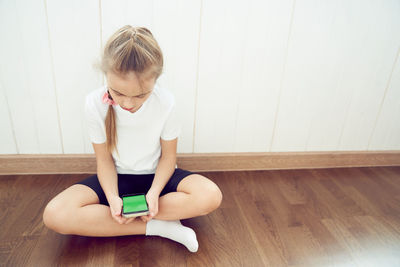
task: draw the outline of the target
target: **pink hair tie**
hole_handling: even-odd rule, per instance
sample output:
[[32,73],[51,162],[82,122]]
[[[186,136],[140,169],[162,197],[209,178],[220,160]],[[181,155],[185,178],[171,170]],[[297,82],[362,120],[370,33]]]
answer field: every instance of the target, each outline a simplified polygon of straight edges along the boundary
[[104,93],[102,97],[102,102],[108,104],[108,105],[112,105],[114,106],[118,104],[116,103],[115,102],[111,97],[108,92],[108,89],[107,92]]

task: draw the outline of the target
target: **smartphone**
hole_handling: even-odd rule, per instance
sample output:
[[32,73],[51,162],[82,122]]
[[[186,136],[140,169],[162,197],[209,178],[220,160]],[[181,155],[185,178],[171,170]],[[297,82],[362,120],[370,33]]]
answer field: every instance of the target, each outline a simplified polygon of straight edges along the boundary
[[122,216],[126,218],[136,217],[139,216],[148,215],[149,213],[148,204],[144,193],[136,193],[134,194],[126,194],[122,196],[123,203],[122,212]]

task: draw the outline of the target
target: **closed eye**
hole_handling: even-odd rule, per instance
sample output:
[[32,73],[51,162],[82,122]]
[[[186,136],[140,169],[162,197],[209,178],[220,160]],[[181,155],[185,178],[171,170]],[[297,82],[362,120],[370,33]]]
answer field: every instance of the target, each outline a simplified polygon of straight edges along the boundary
[[[136,97],[140,98],[144,98],[145,96],[146,95],[143,95],[139,96]],[[118,96],[123,96],[121,94],[117,93],[115,94]]]

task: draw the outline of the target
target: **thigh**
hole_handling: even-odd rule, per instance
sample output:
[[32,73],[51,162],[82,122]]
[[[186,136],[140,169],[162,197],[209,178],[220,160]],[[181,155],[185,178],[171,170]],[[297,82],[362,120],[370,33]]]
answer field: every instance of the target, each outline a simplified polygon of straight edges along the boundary
[[99,204],[108,205],[108,201],[107,200],[104,192],[99,182],[97,174],[94,174],[74,184],[81,186],[85,186],[88,189],[92,191],[97,197],[98,201]]
[[208,196],[211,194],[220,194],[221,192],[219,188],[213,181],[206,177],[202,175],[195,173],[194,173],[190,175],[181,180],[179,184],[178,183],[177,191],[202,196]]
[[73,208],[78,207],[82,207],[91,204],[99,204],[99,199],[96,193],[89,187],[85,185],[81,184],[73,184],[58,194],[52,199],[51,199],[47,205],[48,206],[57,210],[64,210],[69,207]]
[[164,188],[161,193],[160,196],[171,192],[175,192],[179,191],[178,188],[178,187],[181,182],[182,181],[188,177],[195,174],[197,175],[198,174],[187,170],[176,168],[174,172]]

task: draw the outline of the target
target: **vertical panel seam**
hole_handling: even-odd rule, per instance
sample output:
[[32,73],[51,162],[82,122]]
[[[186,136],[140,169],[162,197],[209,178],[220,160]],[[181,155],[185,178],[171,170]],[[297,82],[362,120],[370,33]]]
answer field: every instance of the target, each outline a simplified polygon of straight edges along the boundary
[[273,132],[271,140],[270,145],[269,151],[271,151],[276,131],[276,125],[279,111],[281,95],[282,91],[282,86],[285,74],[286,68],[287,59],[289,47],[289,43],[292,30],[293,21],[295,6],[296,0],[293,0],[293,3],[291,13],[289,30],[287,40],[285,55],[284,64],[282,71],[279,88],[279,92],[278,101],[276,109],[273,127]]
[[[102,28],[102,11],[101,0],[99,0],[99,20],[100,28],[99,26],[100,32],[100,56],[99,54],[100,58],[99,58],[101,61],[102,52],[103,48],[102,31],[103,31]],[[105,74],[101,73],[102,77],[102,84],[104,87],[104,75]]]
[[[232,147],[234,152],[238,151],[234,148],[237,148],[236,141],[237,141],[238,129],[238,119],[241,101],[241,92],[243,92],[244,82],[243,83],[245,57],[247,48],[248,47],[247,36],[248,35],[244,34],[240,36],[244,39],[242,39],[241,49],[242,53],[240,60],[240,82],[239,89],[236,95],[236,103],[235,118],[234,130],[233,132],[234,134]],[[247,5],[247,7],[246,14],[244,20],[244,24],[245,24],[243,28],[245,33],[247,33],[249,21],[249,16],[251,8],[251,3],[250,1]],[[249,138],[252,139],[252,137]]]
[[369,138],[367,149],[368,152],[370,149],[371,141],[376,129],[377,123],[381,114],[383,106],[384,103],[386,98],[387,92],[391,82],[393,73],[397,63],[399,57],[400,51],[400,46],[399,46],[393,65],[386,85],[385,88],[384,94],[382,99],[380,105],[378,112],[376,116],[374,124],[373,129]]
[[12,118],[12,116],[9,103],[8,102],[7,93],[6,95],[6,90],[1,80],[0,83],[0,87],[2,90],[6,104],[6,108],[8,111],[9,120],[11,125],[11,129],[14,142],[16,149],[17,154],[19,154],[19,149],[17,141],[16,136],[15,130]]
[[55,94],[57,118],[58,122],[58,127],[60,135],[60,140],[62,152],[63,155],[64,153],[63,140],[62,135],[61,124],[59,111],[59,107],[56,82],[55,71],[54,66],[54,62],[51,43],[50,38],[49,22],[48,17],[47,3],[46,0],[44,0],[44,5],[46,22],[48,37],[48,44],[50,56],[50,61],[52,74],[54,90]]
[[202,17],[202,10],[203,2],[204,1],[200,0],[200,7],[199,26],[198,40],[197,59],[196,77],[195,90],[195,96],[194,111],[193,130],[192,152],[193,154],[195,151],[195,147],[196,129],[197,107],[198,95],[198,89],[199,71],[199,67],[200,49],[200,45]]
[[[41,149],[40,148],[39,136],[38,121],[38,117],[37,119],[38,114],[35,113],[36,109],[34,108],[34,104],[30,103],[32,104],[29,105],[31,109],[31,114],[33,114],[33,128],[35,135],[35,140],[40,153]],[[23,41],[22,34],[23,36],[22,31],[21,19],[18,12],[18,8],[16,3],[14,3],[15,13],[15,18],[17,26],[17,30],[16,30],[19,35],[19,36]],[[22,64],[23,76],[26,77],[28,76],[28,72],[27,68],[25,63],[24,65],[24,58],[26,58],[25,49],[21,52],[22,56],[21,61],[20,61]],[[27,83],[26,78],[22,79],[23,83],[23,85],[27,91],[28,99],[32,99],[32,93],[30,85]]]

